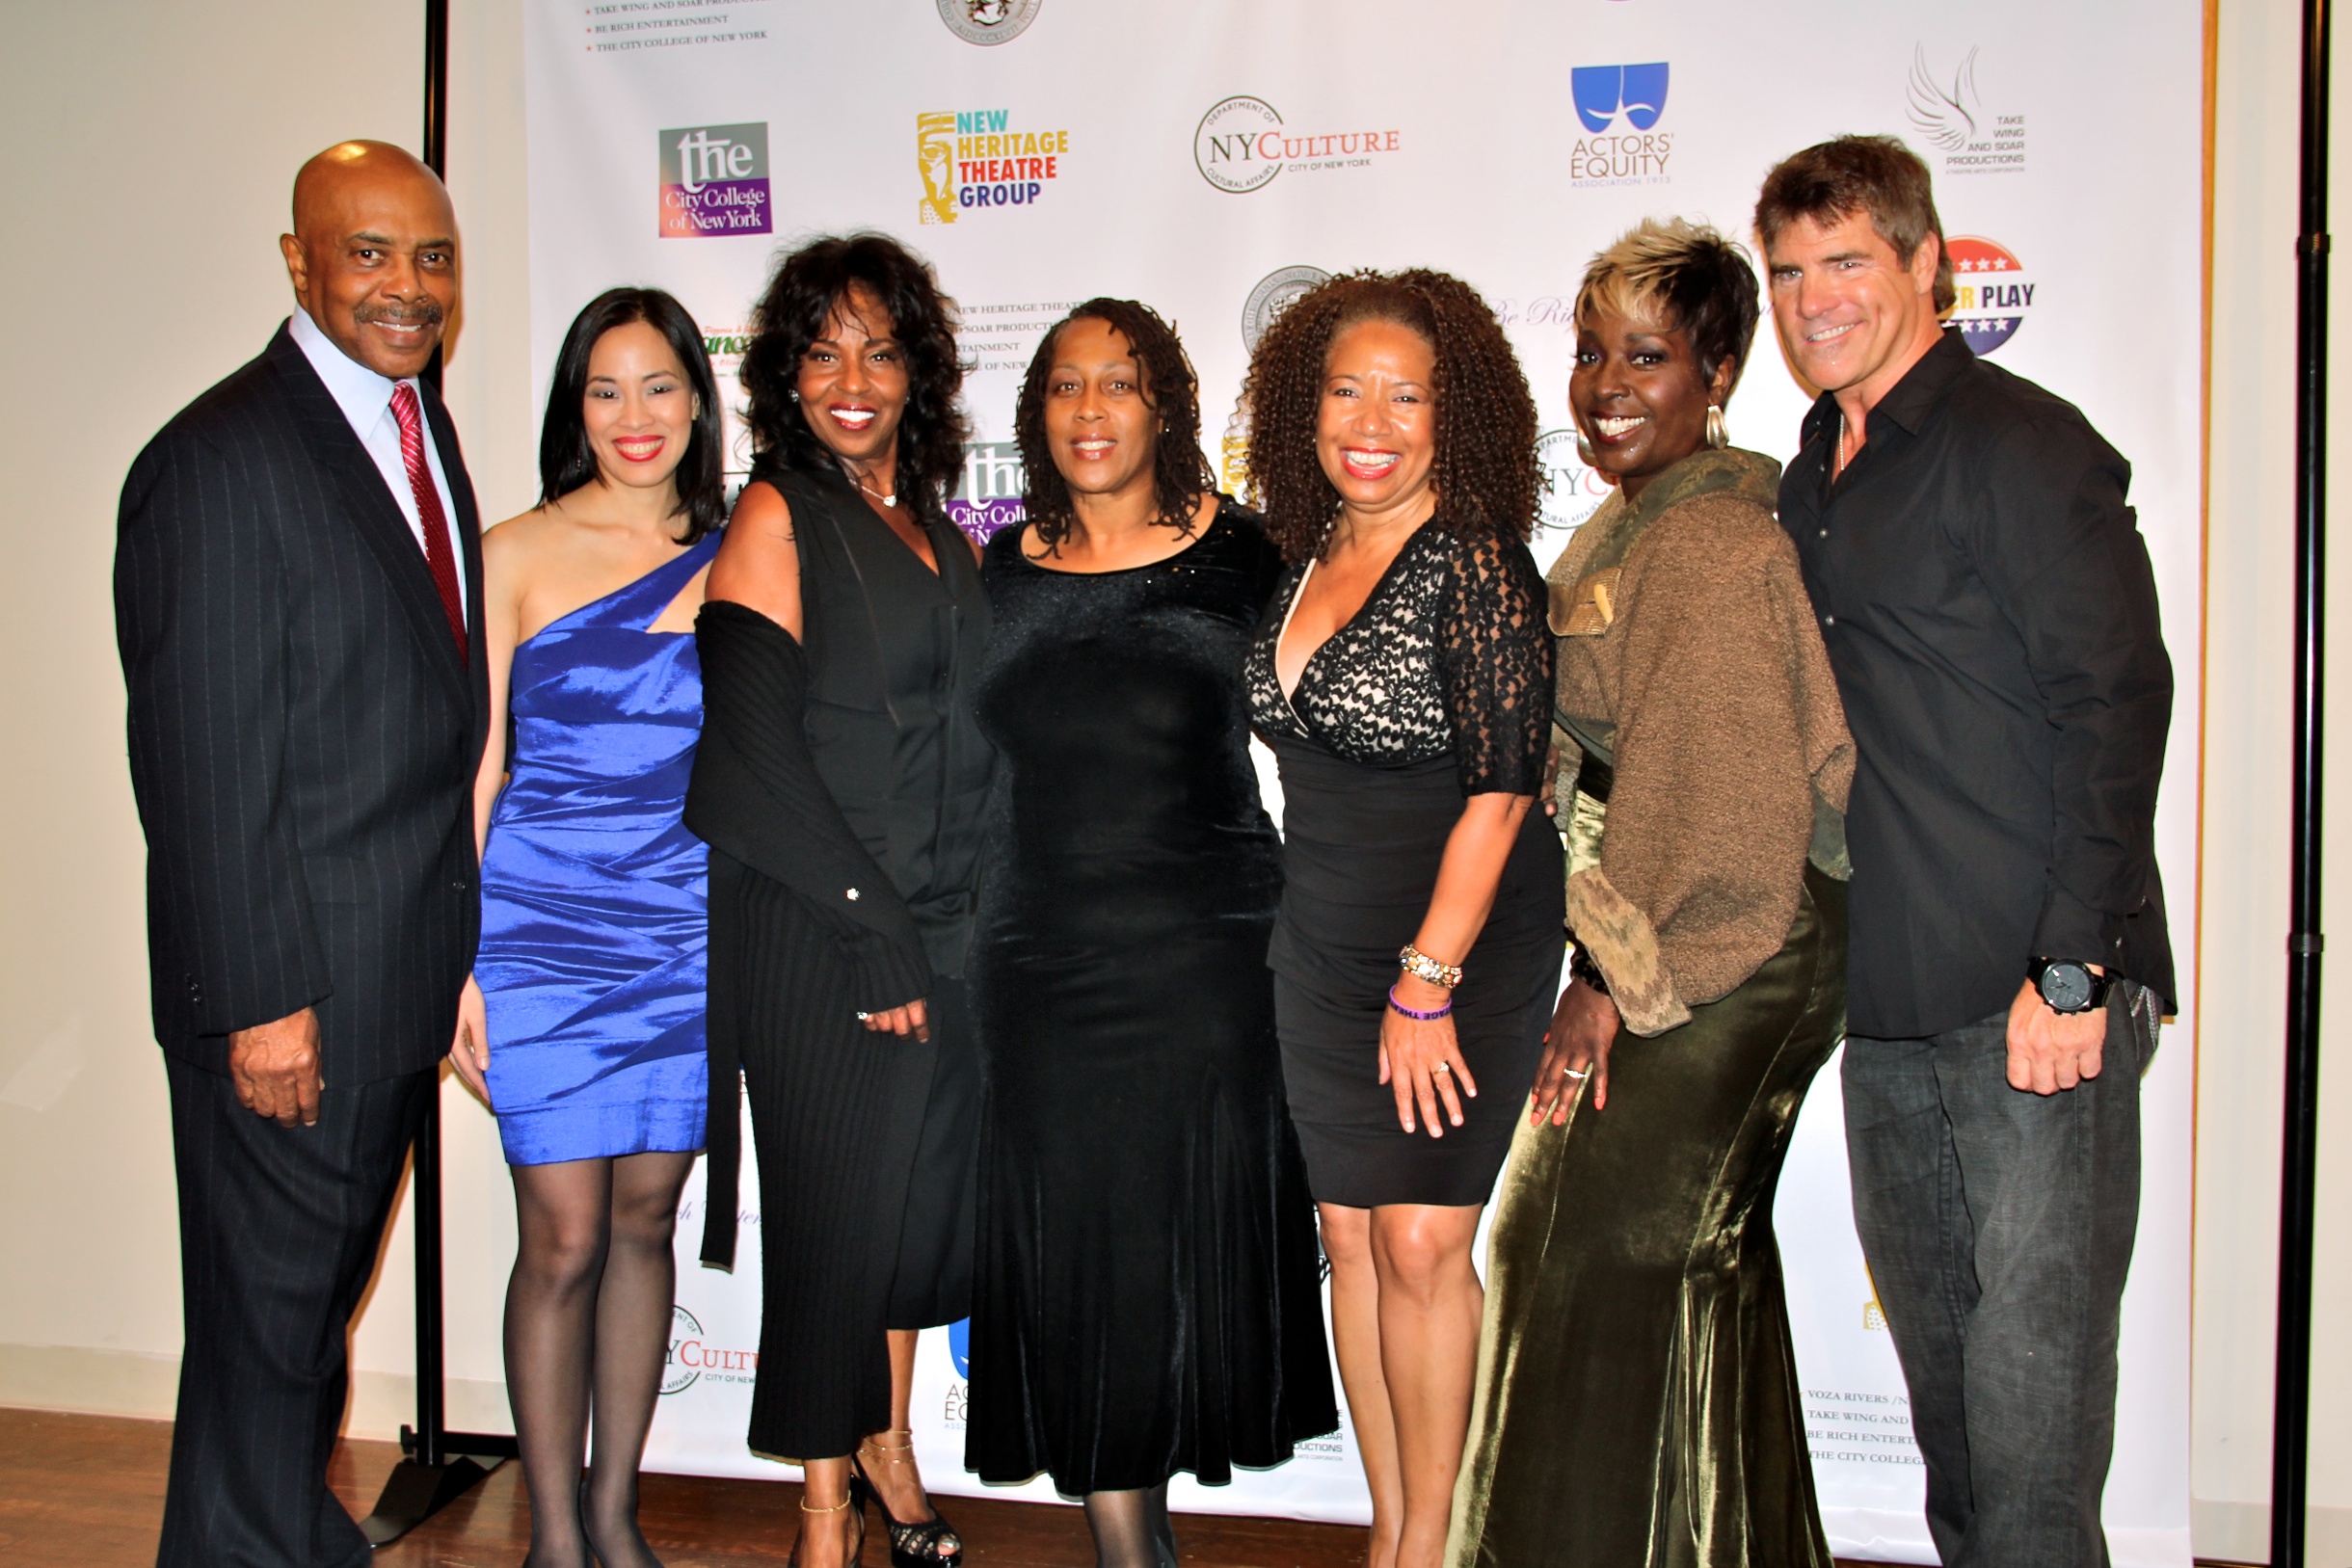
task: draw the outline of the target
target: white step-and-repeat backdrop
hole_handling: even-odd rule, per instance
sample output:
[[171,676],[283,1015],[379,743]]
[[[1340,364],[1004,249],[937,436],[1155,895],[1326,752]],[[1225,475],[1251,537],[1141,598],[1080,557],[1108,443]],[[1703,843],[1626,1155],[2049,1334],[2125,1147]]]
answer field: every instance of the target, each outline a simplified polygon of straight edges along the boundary
[[[1959,274],[1959,321],[1978,351],[2074,400],[2137,466],[2133,493],[2153,554],[2181,690],[2160,831],[2178,931],[2191,930],[2200,565],[2201,13],[2195,0],[1983,0],[1964,8],[1915,0],[1461,0],[1458,4],[1207,0],[529,0],[527,66],[533,341],[542,385],[567,321],[593,294],[621,281],[666,286],[697,315],[731,387],[750,307],[779,250],[807,233],[877,226],[925,253],[962,307],[976,439],[956,506],[976,531],[1017,517],[1021,479],[1009,423],[1019,377],[1049,323],[1096,293],[1141,298],[1176,322],[1203,378],[1212,445],[1223,436],[1255,334],[1305,284],[1344,268],[1434,265],[1469,279],[1504,317],[1540,401],[1555,486],[1536,550],[1545,565],[1602,493],[1568,434],[1569,303],[1589,254],[1644,214],[1703,217],[1745,239],[1758,181],[1777,156],[1846,130],[1901,134],[1930,162]],[[1807,1105],[1778,1204],[1820,1497],[1838,1555],[1932,1563],[1901,1376],[1851,1227],[1833,1065]],[[2147,1198],[2126,1314],[2118,1452],[2105,1508],[2121,1564],[2186,1564],[2190,1054],[2185,1029],[2169,1039],[2148,1081]],[[732,1276],[698,1266],[699,1180],[682,1223],[676,1340],[650,1466],[737,1476],[790,1474],[744,1448],[759,1312],[758,1213],[746,1211],[744,1255]],[[1221,1490],[1176,1482],[1178,1507],[1361,1522],[1369,1506],[1346,1431]],[[981,1490],[962,1470],[963,1337],[942,1329],[922,1346],[913,1418],[927,1478],[942,1493]],[[1785,458],[1805,404],[1765,332],[1729,416],[1735,441]]]

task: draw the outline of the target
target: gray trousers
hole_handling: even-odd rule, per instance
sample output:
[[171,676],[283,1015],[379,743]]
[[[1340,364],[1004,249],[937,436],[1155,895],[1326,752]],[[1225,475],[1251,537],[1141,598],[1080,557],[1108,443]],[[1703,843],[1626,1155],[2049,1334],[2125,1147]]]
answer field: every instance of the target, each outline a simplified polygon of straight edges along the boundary
[[2120,1303],[2134,1242],[2141,1179],[2139,1082],[2155,1047],[2154,997],[2127,981],[2111,993],[2101,1076],[2046,1098],[2009,1087],[2006,1076],[2006,1013],[1923,1039],[1849,1038],[1841,1075],[1857,1227],[1909,1387],[1912,1429],[1927,1469],[1927,1523],[1945,1568],[2107,1568],[2100,1504],[2113,1446]]

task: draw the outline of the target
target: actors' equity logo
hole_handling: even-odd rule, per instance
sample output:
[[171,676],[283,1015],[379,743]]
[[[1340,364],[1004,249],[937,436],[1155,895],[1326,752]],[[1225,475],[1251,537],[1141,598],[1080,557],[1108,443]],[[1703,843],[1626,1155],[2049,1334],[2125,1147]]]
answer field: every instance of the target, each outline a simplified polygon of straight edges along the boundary
[[1990,113],[1985,105],[1976,81],[1978,51],[1972,48],[1950,73],[1939,72],[1932,65],[1924,45],[1917,45],[1907,90],[1907,116],[1917,136],[1939,154],[1943,173],[1960,174],[2023,172],[2026,166],[2026,123],[2024,114]]
[[949,1338],[950,1355],[958,1376],[968,1380],[970,1375],[970,1318],[965,1316],[949,1325]]
[[1669,183],[1668,166],[1674,150],[1674,134],[1656,129],[1665,112],[1670,79],[1670,63],[1656,63],[1582,66],[1571,68],[1571,97],[1577,119],[1587,135],[1573,139],[1568,157],[1568,183],[1584,187]]
[[1991,354],[2014,337],[2033,305],[2036,286],[2016,255],[2000,244],[1981,237],[1958,235],[1947,238],[1946,247],[1953,268],[1958,300],[1949,320],[1962,331],[1969,347],[1979,356]]
[[1210,108],[1196,126],[1193,147],[1196,169],[1213,187],[1229,194],[1244,194],[1263,188],[1287,170],[1315,171],[1371,167],[1376,156],[1401,151],[1400,130],[1362,128],[1330,132],[1293,132],[1270,102],[1250,95],[1234,95],[1220,100]]
[[940,17],[948,28],[966,42],[986,46],[1004,43],[1021,35],[1034,20],[1044,0],[936,0]]
[[1314,266],[1300,265],[1278,269],[1261,279],[1250,292],[1242,311],[1241,330],[1246,351],[1252,353],[1272,322],[1296,300],[1329,279],[1331,275]]
[[917,115],[917,164],[924,187],[918,213],[921,224],[952,224],[967,210],[1033,205],[1061,174],[1060,161],[1069,153],[1069,130],[1015,129],[1006,108],[965,112],[927,112]]
[[713,237],[743,234],[765,234],[772,231],[766,122],[750,122],[660,130],[660,236],[665,237]]
[[983,543],[1000,528],[1017,524],[1026,519],[1022,501],[1027,476],[1017,442],[967,442],[965,466],[946,503],[949,518],[969,536]]
[[1580,457],[1574,428],[1547,431],[1539,436],[1536,446],[1539,465],[1549,477],[1549,492],[1543,498],[1536,531],[1539,555],[1564,545],[1570,536],[1593,514],[1614,489],[1606,477]]

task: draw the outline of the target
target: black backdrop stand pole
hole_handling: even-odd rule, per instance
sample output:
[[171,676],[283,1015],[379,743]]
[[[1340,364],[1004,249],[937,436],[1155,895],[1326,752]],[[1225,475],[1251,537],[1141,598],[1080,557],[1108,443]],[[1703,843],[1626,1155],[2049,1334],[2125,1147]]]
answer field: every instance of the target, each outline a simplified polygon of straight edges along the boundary
[[[479,1483],[503,1459],[518,1454],[515,1437],[445,1429],[442,1294],[442,1235],[439,1085],[428,1095],[426,1111],[414,1147],[412,1188],[415,1239],[416,1426],[400,1428],[404,1457],[388,1479],[372,1513],[360,1524],[371,1546],[381,1547],[398,1538]],[[448,0],[425,0],[424,161],[438,175],[446,173]],[[438,349],[424,374],[438,387],[441,381],[441,359]]]
[[2325,490],[2329,236],[2327,232],[2330,20],[2327,0],[2304,0],[2295,453],[2296,581],[2290,893],[2285,1080],[2271,1508],[2272,1568],[2305,1568],[2314,1187],[2317,1131],[2322,936],[2321,908],[2325,561]]

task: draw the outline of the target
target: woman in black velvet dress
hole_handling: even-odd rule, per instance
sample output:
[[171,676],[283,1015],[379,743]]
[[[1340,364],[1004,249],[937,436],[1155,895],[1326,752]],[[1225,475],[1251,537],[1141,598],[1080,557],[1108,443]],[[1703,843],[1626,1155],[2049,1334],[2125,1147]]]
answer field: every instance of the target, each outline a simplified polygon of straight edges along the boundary
[[1027,375],[1016,424],[1029,479],[1027,524],[998,533],[983,561],[995,629],[978,678],[977,718],[998,751],[970,975],[986,1078],[972,1337],[968,1464],[988,1481],[1020,1481],[1047,1470],[1062,1492],[1084,1496],[1101,1563],[1120,1568],[1174,1564],[1164,1485],[1177,1470],[1222,1484],[1235,1465],[1269,1467],[1337,1424],[1324,1341],[1313,1208],[1285,1101],[1267,949],[1279,893],[1279,843],[1261,803],[1249,750],[1241,664],[1281,564],[1255,518],[1216,493],[1199,450],[1196,383],[1171,332],[1142,306],[1100,299],[1081,306],[1046,339]]

